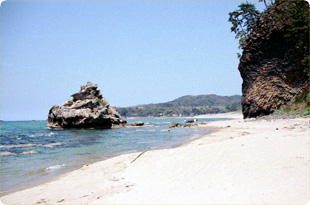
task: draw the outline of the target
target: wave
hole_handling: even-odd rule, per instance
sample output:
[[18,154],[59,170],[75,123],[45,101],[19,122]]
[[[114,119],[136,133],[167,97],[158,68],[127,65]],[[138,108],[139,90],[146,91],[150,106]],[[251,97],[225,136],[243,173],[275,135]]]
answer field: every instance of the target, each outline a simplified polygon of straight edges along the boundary
[[40,133],[36,133],[38,134],[32,134],[28,136],[32,138],[38,137],[41,137],[43,135]]
[[40,146],[51,148],[51,147],[63,145],[61,144],[63,143],[57,142],[53,143],[45,144],[31,144],[33,143],[27,144],[22,144],[6,145],[0,145],[0,148],[23,148],[27,147]]
[[59,146],[63,144],[59,142],[58,142],[54,142],[56,143],[52,143],[43,145],[41,146],[52,148],[50,147]]
[[17,145],[1,145],[0,148],[17,148],[28,147],[42,145],[40,144],[19,144]]
[[47,133],[38,133],[29,135],[29,137],[34,138],[38,137],[51,136],[55,135],[55,133],[54,132],[51,132]]
[[56,164],[58,165],[53,165],[46,168],[45,170],[48,171],[52,171],[58,169],[59,169],[65,166],[65,164],[60,164],[62,165]]
[[163,124],[170,124],[172,122],[153,122],[155,123],[151,123],[154,124],[158,125]]
[[14,154],[16,153],[8,152],[2,152],[1,151],[0,156],[16,155]]
[[156,132],[156,130],[136,130],[136,132]]
[[190,139],[194,139],[201,136],[202,135],[196,134],[193,135],[193,137],[192,135]]
[[56,134],[53,132],[49,132],[51,133],[46,134],[46,136],[52,136]]
[[20,154],[35,154],[39,152],[32,150],[28,151],[25,151]]

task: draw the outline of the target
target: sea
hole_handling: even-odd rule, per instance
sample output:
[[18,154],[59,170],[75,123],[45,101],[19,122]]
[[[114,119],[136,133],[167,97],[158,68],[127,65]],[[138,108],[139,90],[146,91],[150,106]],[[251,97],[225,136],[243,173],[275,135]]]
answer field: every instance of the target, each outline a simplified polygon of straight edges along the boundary
[[[184,118],[147,118],[139,119],[126,119],[129,124],[135,121],[142,121],[148,126],[142,127],[132,127],[113,129],[80,129],[52,130],[46,128],[47,121],[2,121],[0,125],[1,132],[0,149],[1,153],[0,174],[0,185],[1,194],[3,195],[29,187],[46,181],[65,173],[79,168],[86,164],[92,163],[120,155],[148,150],[176,147],[193,140],[203,135],[210,133],[210,130],[203,128],[168,128],[169,124],[173,122],[184,122]],[[228,120],[226,119],[199,119],[199,122],[204,122],[218,120]]]

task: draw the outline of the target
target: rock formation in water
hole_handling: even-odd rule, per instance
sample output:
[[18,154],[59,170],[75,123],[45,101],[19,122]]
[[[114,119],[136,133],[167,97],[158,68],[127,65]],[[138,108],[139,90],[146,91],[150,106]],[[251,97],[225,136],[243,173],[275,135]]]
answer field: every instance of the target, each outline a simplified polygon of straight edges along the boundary
[[[290,31],[294,28],[291,17],[283,12],[286,9],[292,7],[292,3],[283,1],[266,10],[260,17],[253,30],[246,40],[239,66],[240,73],[243,80],[242,89],[242,111],[245,118],[267,115],[292,101],[296,95],[305,95],[309,90],[309,73],[304,71],[306,67],[302,62],[306,52],[309,57],[309,43],[306,39],[304,45],[298,45],[299,36],[293,35],[288,35],[288,31]],[[309,33],[305,32],[304,38],[309,39]],[[303,49],[304,54],[300,54]]]
[[122,127],[126,123],[116,111],[113,107],[110,106],[108,102],[97,89],[97,85],[87,81],[87,86],[81,86],[80,92],[76,93],[72,95],[73,100],[64,101],[63,106],[59,106],[55,105],[50,109],[48,116],[48,122],[47,127],[55,129],[70,128],[115,128]]

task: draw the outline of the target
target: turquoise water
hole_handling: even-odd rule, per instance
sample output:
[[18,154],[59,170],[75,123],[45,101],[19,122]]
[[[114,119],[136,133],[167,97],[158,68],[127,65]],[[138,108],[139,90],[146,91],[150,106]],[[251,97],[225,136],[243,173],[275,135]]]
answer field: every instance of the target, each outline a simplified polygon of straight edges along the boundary
[[[0,180],[1,186],[1,193],[5,194],[43,181],[80,167],[86,164],[91,163],[127,153],[138,152],[148,149],[155,149],[172,147],[180,145],[209,132],[207,129],[199,128],[171,128],[169,133],[162,129],[168,129],[168,125],[172,122],[184,122],[183,118],[160,118],[158,119],[141,119],[127,120],[129,124],[134,121],[142,121],[146,124],[156,126],[154,127],[138,127],[114,129],[91,130],[87,129],[50,130],[45,127],[47,123],[46,121],[1,122],[1,153],[9,152],[12,155],[5,155],[1,156],[1,176]],[[204,121],[211,121],[216,119],[199,119],[199,122]],[[37,152],[32,154],[27,154],[28,151]]]

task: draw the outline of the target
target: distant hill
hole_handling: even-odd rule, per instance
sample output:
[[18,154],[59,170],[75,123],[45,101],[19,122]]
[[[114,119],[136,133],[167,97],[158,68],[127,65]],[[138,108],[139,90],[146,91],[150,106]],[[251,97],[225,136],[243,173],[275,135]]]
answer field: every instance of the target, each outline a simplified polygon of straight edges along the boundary
[[223,106],[230,105],[233,103],[241,103],[241,97],[240,95],[228,96],[220,96],[216,95],[212,94],[214,95],[203,95],[193,96],[189,95],[183,96],[174,100],[164,103],[155,104],[155,105],[160,106],[167,107],[182,106],[187,107],[206,106]]
[[164,116],[169,116],[167,117],[176,116],[187,116],[203,114],[216,113],[234,111],[241,110],[241,95],[227,96],[222,96],[211,94],[213,95],[203,95],[193,96],[189,95],[181,97],[171,101],[163,103],[152,104],[142,105],[120,108],[116,108],[119,113],[124,117],[138,117],[157,116],[155,117]]

